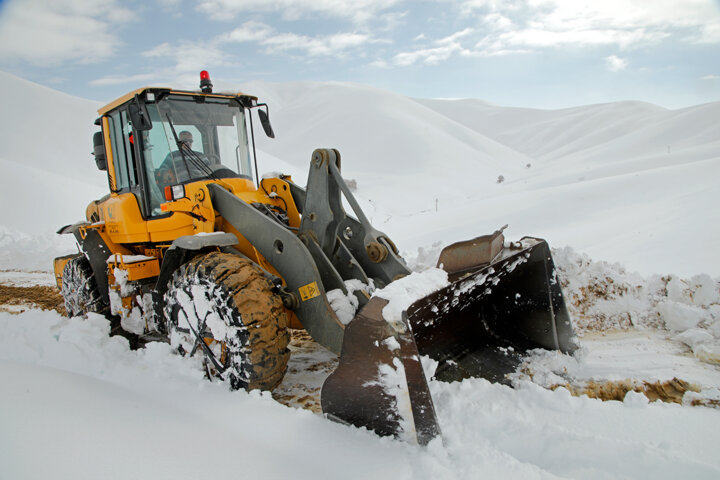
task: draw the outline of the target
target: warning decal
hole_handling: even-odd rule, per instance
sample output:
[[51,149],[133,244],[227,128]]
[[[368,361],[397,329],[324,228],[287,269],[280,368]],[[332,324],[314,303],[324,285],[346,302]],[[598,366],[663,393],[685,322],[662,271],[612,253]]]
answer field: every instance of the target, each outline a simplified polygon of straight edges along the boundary
[[316,297],[320,295],[320,291],[316,282],[311,283],[306,285],[299,288],[299,291],[302,301],[306,301]]

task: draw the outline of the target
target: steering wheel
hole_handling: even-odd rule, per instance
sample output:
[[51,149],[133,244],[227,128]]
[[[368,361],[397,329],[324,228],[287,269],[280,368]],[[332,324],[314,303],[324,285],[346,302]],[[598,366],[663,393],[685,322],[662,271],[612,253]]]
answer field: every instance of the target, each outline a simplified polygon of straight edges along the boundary
[[202,155],[208,159],[208,163],[211,167],[215,165],[221,165],[221,160],[219,156],[219,155],[212,153],[207,153]]
[[224,165],[220,164],[218,165],[212,165],[211,168],[214,174],[215,174],[219,177],[223,178],[232,177],[237,177],[237,173]]
[[176,176],[173,170],[169,168],[160,169],[155,172],[155,176],[156,182],[162,189],[166,186],[176,184],[177,180]]

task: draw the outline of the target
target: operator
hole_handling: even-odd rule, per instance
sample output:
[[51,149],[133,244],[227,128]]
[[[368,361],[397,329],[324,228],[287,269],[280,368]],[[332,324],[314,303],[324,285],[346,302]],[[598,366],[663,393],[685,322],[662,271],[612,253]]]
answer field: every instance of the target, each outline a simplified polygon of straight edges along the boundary
[[192,147],[192,143],[194,142],[192,134],[188,131],[181,131],[179,135],[179,140],[181,144],[189,149],[193,148]]
[[191,159],[201,159],[205,164],[209,163],[207,156],[202,152],[192,150],[193,138],[192,133],[188,131],[182,131],[178,134],[179,148],[183,150],[182,153],[179,149],[168,154],[155,174],[158,185],[162,190],[165,186],[189,180],[192,177],[198,177],[206,175],[196,166]]

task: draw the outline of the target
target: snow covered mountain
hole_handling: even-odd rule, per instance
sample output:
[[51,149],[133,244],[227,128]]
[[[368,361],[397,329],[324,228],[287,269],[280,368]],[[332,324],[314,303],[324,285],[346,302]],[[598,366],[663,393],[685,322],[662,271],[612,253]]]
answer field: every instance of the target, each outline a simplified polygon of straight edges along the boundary
[[[282,170],[303,184],[312,151],[318,147],[334,147],[342,152],[344,177],[357,180],[359,196],[370,206],[369,216],[410,255],[420,247],[481,235],[509,223],[508,238],[530,235],[547,238],[553,247],[569,245],[598,259],[617,261],[643,273],[720,274],[720,230],[715,202],[720,189],[716,180],[720,172],[720,102],[672,111],[640,102],[626,102],[549,111],[501,107],[476,100],[417,100],[367,86],[340,83],[295,82],[282,84],[252,83],[240,87],[269,103],[277,139],[257,135],[261,172]],[[66,95],[1,72],[0,87],[8,93],[1,122],[0,160],[3,173],[0,183],[3,199],[14,206],[4,216],[5,239],[24,234],[48,238],[57,227],[79,220],[88,201],[107,192],[105,174],[96,170],[91,157],[91,137],[98,104]],[[6,244],[5,262],[13,259]]]
[[[205,381],[200,359],[177,356],[166,343],[155,342],[133,351],[121,336],[108,337],[109,322],[99,315],[71,318],[6,301],[0,307],[0,478],[177,478],[181,477],[454,479],[459,478],[719,478],[720,418],[716,409],[689,406],[693,402],[720,403],[720,282],[720,224],[716,207],[720,169],[720,102],[673,111],[635,101],[551,111],[500,107],[477,100],[413,99],[362,85],[298,82],[242,84],[242,89],[268,102],[277,139],[258,138],[260,171],[284,171],[303,184],[313,148],[336,147],[343,153],[343,176],[357,181],[357,195],[371,220],[394,239],[414,267],[431,267],[441,244],[482,234],[509,223],[508,238],[534,234],[550,240],[577,331],[582,334],[581,348],[575,356],[536,351],[524,376],[514,379],[515,389],[476,378],[450,384],[429,382],[444,437],[422,448],[330,422],[307,410],[286,408],[266,393],[229,392],[226,385]],[[90,151],[97,105],[0,72],[4,115],[0,116],[0,199],[6,207],[0,219],[0,287],[54,284],[50,271],[52,257],[75,250],[71,238],[53,234],[58,227],[82,219],[87,202],[108,192],[105,174],[96,170]],[[693,384],[682,399],[684,405],[655,402],[633,390],[611,403],[546,388],[569,381],[666,382],[676,376]],[[293,351],[288,377],[305,385],[321,385],[323,367],[332,355],[300,349]],[[592,262],[578,251],[622,264]],[[680,274],[643,276],[626,271],[625,267],[645,273]],[[301,397],[318,393],[304,386]]]
[[337,147],[343,155],[344,176],[357,180],[359,193],[376,208],[375,217],[401,247],[410,250],[437,242],[446,243],[492,231],[509,223],[508,237],[530,235],[547,238],[554,247],[569,245],[596,258],[624,263],[628,268],[647,273],[720,273],[720,253],[713,247],[720,239],[718,210],[714,207],[720,188],[716,179],[720,173],[720,102],[673,111],[640,102],[626,102],[550,111],[500,107],[476,100],[416,100],[361,85],[307,83],[271,84],[259,83],[244,88],[278,104],[270,107],[278,136],[272,141],[258,137],[259,148],[304,169],[315,146]]

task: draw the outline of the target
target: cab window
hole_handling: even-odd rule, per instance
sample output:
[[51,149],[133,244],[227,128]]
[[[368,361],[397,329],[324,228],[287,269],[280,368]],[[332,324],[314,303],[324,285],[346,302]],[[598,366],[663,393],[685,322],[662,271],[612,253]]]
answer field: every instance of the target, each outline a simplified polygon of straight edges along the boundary
[[137,185],[137,180],[135,172],[132,130],[132,126],[125,110],[111,113],[108,118],[109,124],[115,176],[115,189],[119,191],[124,189],[128,189],[132,186]]

